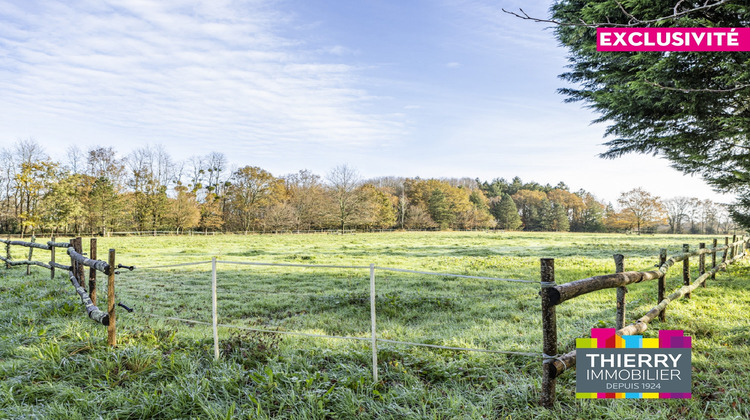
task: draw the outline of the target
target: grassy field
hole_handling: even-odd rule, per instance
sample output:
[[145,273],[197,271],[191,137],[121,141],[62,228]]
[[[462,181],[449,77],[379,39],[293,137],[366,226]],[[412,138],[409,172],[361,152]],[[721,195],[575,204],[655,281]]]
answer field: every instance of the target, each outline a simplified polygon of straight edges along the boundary
[[[533,357],[432,349],[384,343],[379,344],[379,383],[372,384],[371,354],[368,342],[275,335],[220,328],[222,360],[213,361],[211,331],[206,326],[166,320],[164,316],[211,321],[210,264],[175,268],[157,266],[211,260],[321,264],[378,266],[539,281],[539,257],[555,257],[557,283],[615,271],[612,253],[624,253],[626,270],[650,269],[657,261],[659,247],[678,253],[683,243],[711,242],[712,237],[532,233],[432,232],[340,235],[283,235],[99,238],[99,251],[116,247],[119,263],[141,267],[118,276],[117,299],[136,309],[134,313],[118,312],[118,349],[106,348],[106,329],[86,319],[78,297],[62,273],[52,282],[45,271],[34,266],[30,277],[20,268],[0,271],[0,418],[448,418],[748,418],[750,414],[750,321],[746,316],[750,302],[750,270],[744,261],[694,293],[693,298],[669,305],[667,323],[656,323],[643,335],[653,337],[659,329],[684,329],[693,339],[693,398],[689,400],[575,400],[575,374],[565,373],[558,381],[557,405],[551,411],[538,406],[541,377],[540,359]],[[541,353],[539,285],[376,271],[378,327],[379,338],[461,347]],[[369,337],[369,270],[246,266],[218,264],[218,301],[221,324],[320,334]],[[612,288],[564,303],[558,309],[558,333],[561,351],[572,350],[575,338],[587,335],[591,327],[614,327],[615,292]],[[656,282],[628,286],[628,319],[637,319],[656,304]],[[668,291],[680,287],[681,269],[674,267],[668,279]],[[20,259],[29,250],[15,246],[13,256]],[[49,253],[36,251],[43,261]]]

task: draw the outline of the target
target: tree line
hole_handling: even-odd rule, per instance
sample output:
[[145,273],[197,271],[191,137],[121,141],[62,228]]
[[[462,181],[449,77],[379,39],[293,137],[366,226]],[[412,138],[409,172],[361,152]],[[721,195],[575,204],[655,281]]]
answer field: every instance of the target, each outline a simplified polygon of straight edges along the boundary
[[0,232],[27,235],[35,232],[108,234],[115,231],[147,231],[264,232],[333,229],[480,229],[495,228],[509,230],[600,232],[633,230],[639,232],[664,224],[673,233],[720,233],[734,228],[725,206],[706,200],[682,197],[663,201],[640,189],[623,193],[615,206],[601,202],[592,194],[583,190],[573,192],[562,182],[555,186],[524,182],[519,178],[484,181],[469,178],[431,179],[396,177],[361,178],[356,170],[346,165],[337,166],[323,177],[308,170],[276,177],[258,166],[229,167],[225,154],[215,152],[177,162],[160,146],[140,148],[122,157],[114,148],[97,146],[84,151],[74,146],[69,148],[64,161],[56,161],[49,157],[38,143],[30,139],[17,141],[13,146],[0,150]]

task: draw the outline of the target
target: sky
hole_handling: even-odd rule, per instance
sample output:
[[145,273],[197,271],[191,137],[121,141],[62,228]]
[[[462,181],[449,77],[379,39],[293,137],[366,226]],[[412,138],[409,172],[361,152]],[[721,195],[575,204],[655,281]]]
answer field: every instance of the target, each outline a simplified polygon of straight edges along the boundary
[[663,198],[690,196],[731,203],[732,197],[715,194],[701,179],[683,175],[655,156],[632,155],[614,160],[601,160],[606,124],[590,124],[598,116],[580,104],[566,104],[556,89],[569,86],[557,76],[565,71],[567,51],[559,45],[548,25],[520,20],[501,11],[522,8],[532,16],[547,17],[551,1],[467,0],[0,0],[0,148],[11,148],[20,139],[34,138],[54,160],[65,161],[66,150],[74,144],[84,151],[95,146],[113,146],[122,156],[148,145],[162,145],[176,161],[216,151],[224,153],[231,164],[259,166],[278,176],[307,169],[324,176],[335,166],[347,163],[367,179],[376,176],[502,178],[556,184],[563,180],[573,192],[582,188],[614,203],[621,192],[640,187]]

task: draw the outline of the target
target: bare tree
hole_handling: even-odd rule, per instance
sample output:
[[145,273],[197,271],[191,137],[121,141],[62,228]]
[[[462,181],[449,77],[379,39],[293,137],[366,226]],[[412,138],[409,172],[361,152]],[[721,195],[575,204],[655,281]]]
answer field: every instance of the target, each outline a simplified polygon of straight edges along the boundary
[[731,0],[717,0],[713,2],[706,0],[702,5],[692,6],[687,4],[682,8],[684,0],[680,0],[676,2],[671,15],[661,16],[657,18],[645,20],[640,19],[625,8],[621,2],[616,2],[620,12],[628,18],[628,23],[621,23],[611,22],[608,17],[607,22],[588,22],[581,20],[574,22],[565,22],[557,20],[534,17],[527,14],[524,10],[519,8],[519,12],[509,11],[503,8],[501,10],[506,13],[521,19],[539,23],[550,23],[559,26],[574,26],[597,27],[632,27],[649,25],[665,21],[679,18],[701,10],[713,8],[729,2]]
[[134,201],[131,206],[135,221],[139,229],[149,228],[155,230],[162,224],[168,210],[167,191],[173,180],[173,165],[170,157],[161,145],[154,148],[147,147],[134,150],[128,157],[126,161],[130,171],[129,185],[132,189],[134,196]]
[[326,192],[325,187],[322,183],[319,176],[308,170],[301,170],[297,173],[288,175],[284,177],[284,181],[289,203],[295,210],[296,223],[297,229],[310,229],[323,226],[326,220]]
[[670,229],[670,233],[682,233],[682,225],[686,218],[693,203],[693,199],[688,197],[680,196],[682,197],[675,197],[664,201],[664,205]]
[[15,189],[15,176],[17,172],[17,165],[15,156],[13,152],[7,149],[1,149],[0,155],[0,225],[4,231],[11,231],[13,225],[17,219],[18,214],[17,197],[14,193]]
[[89,149],[86,158],[86,166],[87,164],[86,174],[95,179],[102,178],[107,178],[118,191],[123,186],[123,180],[125,173],[125,166],[122,159],[118,158],[116,152],[113,147],[108,147],[96,146]]
[[206,171],[208,174],[206,187],[210,193],[214,193],[218,196],[222,196],[227,185],[228,176],[221,174],[226,174],[227,170],[227,160],[225,154],[218,152],[211,152],[204,160],[206,167]]
[[330,193],[333,200],[336,211],[335,216],[337,221],[341,228],[343,234],[347,224],[353,221],[357,214],[361,202],[361,198],[357,190],[362,182],[358,173],[355,169],[343,164],[332,169],[327,176],[330,187]]
[[71,173],[75,174],[82,173],[83,169],[84,154],[77,145],[72,145],[67,148],[66,152],[68,163],[67,167]]

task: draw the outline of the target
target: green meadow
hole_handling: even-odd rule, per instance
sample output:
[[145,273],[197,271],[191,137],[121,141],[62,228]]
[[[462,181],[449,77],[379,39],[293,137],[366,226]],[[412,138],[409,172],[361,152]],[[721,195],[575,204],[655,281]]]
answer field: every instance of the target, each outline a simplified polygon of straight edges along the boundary
[[[138,267],[117,276],[116,300],[135,309],[132,314],[118,309],[118,348],[106,347],[106,328],[90,321],[64,272],[51,281],[47,271],[35,266],[27,277],[24,268],[0,269],[0,418],[170,418],[504,418],[583,418],[748,418],[750,414],[750,319],[750,267],[743,260],[685,299],[669,305],[665,324],[655,321],[644,336],[655,337],[659,329],[682,329],[693,338],[693,398],[689,400],[575,400],[575,372],[566,372],[558,381],[556,406],[549,410],[540,407],[541,358],[520,355],[472,352],[379,343],[377,384],[372,381],[370,342],[273,334],[225,327],[219,329],[221,358],[214,361],[212,331],[207,325],[164,319],[168,317],[211,322],[211,263],[169,268],[165,265],[209,261],[216,256],[219,322],[225,325],[312,334],[366,338],[370,336],[370,268],[343,269],[237,265],[222,261],[387,267],[474,276],[539,281],[539,257],[554,257],[557,283],[614,272],[613,253],[625,254],[625,270],[650,270],[657,262],[660,247],[677,254],[685,242],[696,248],[699,242],[710,244],[714,236],[488,232],[391,232],[344,235],[245,235],[98,238],[100,260],[109,247],[117,250],[117,262]],[[376,270],[378,338],[446,346],[541,354],[540,285]],[[611,288],[565,302],[557,308],[559,346],[563,353],[574,348],[575,338],[587,336],[591,327],[614,327],[615,290]],[[627,316],[632,322],[656,305],[656,281],[629,286]],[[668,291],[678,288],[682,281],[681,265],[669,271]],[[12,247],[14,259],[28,257],[28,248]],[[106,295],[106,280],[99,274],[100,304]],[[46,261],[50,253],[35,249],[35,259]],[[697,278],[697,260],[691,266]]]

